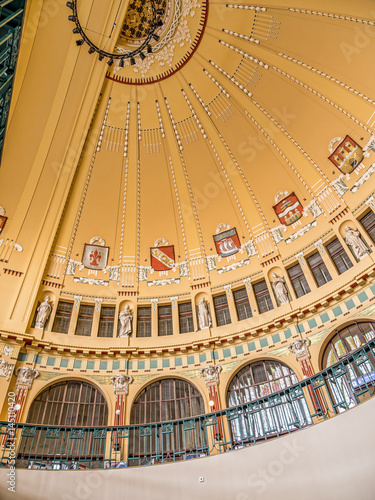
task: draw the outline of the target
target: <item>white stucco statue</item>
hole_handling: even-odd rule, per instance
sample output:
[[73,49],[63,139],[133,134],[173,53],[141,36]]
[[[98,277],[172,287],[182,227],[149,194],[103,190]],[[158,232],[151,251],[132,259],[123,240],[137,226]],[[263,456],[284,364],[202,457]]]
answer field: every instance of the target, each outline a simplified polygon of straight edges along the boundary
[[7,376],[9,364],[8,363],[5,359],[0,359],[0,376]]
[[198,318],[199,328],[202,329],[207,328],[212,326],[212,320],[208,309],[208,305],[204,298],[201,298],[198,305]]
[[361,238],[359,231],[354,230],[348,226],[346,226],[345,229],[346,234],[345,239],[346,244],[353,250],[354,254],[359,260],[366,256],[370,251],[365,244]]
[[273,279],[272,285],[277,299],[280,303],[281,304],[288,303],[289,299],[287,290],[285,282],[285,279],[282,277],[278,277],[274,271],[271,275]]
[[131,311],[130,310],[129,305],[125,305],[125,306],[124,310],[119,313],[120,328],[119,332],[118,337],[128,337],[132,332],[132,324],[133,316]]
[[46,296],[44,300],[39,306],[37,309],[37,314],[35,324],[35,328],[44,329],[45,324],[51,312],[52,308],[52,307],[49,303],[50,297]]

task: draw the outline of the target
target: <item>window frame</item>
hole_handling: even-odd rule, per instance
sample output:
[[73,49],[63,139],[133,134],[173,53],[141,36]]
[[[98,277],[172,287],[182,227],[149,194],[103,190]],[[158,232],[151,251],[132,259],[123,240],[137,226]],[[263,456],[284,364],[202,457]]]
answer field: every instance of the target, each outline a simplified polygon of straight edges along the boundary
[[[178,303],[179,326],[179,330],[180,334],[189,333],[194,332],[194,328],[193,307],[191,301],[187,302],[184,302]],[[191,326],[191,329],[187,329],[182,328],[182,323],[185,319],[186,317],[187,321],[188,328]],[[189,311],[181,311],[182,308],[187,305],[191,306],[190,307]]]
[[[265,279],[264,279],[252,285],[259,313],[261,314],[266,313],[274,309],[274,305],[272,299],[267,283]],[[257,290],[262,284],[265,287],[261,290]],[[262,307],[265,305],[267,307]]]
[[[287,268],[286,270],[293,289],[297,297],[298,298],[302,297],[306,295],[311,292],[310,286],[299,262],[296,262],[295,264]],[[293,276],[291,276],[291,271],[299,266],[300,273]],[[308,291],[305,291],[304,286],[307,286]],[[304,293],[300,294],[299,291],[300,288]],[[296,288],[296,284],[298,285]]]
[[[250,302],[246,286],[234,290],[232,291],[233,295],[233,298],[235,305],[237,316],[238,321],[242,321],[246,319],[252,318],[252,311]],[[242,292],[243,292],[243,296],[241,297],[237,297],[235,296]],[[242,316],[241,310],[241,306],[243,311],[245,312],[244,317],[239,317]],[[249,314],[246,311],[246,307],[248,304]]]
[[[72,302],[67,301],[59,300],[57,306],[53,322],[52,328],[52,332],[55,333],[68,334],[72,316],[73,308],[74,303]],[[64,317],[68,320],[67,322],[66,331],[57,331],[56,327],[57,328],[56,324],[57,320],[61,322],[59,323],[61,324]],[[65,311],[59,310],[59,308],[62,304],[66,305],[69,304],[70,306],[70,311]]]
[[[141,306],[137,308],[137,320],[136,337],[143,338],[150,338],[152,335],[152,310],[151,306]],[[149,311],[149,314],[142,316],[139,311]]]
[[334,264],[337,271],[340,275],[350,269],[353,265],[353,264],[344,248],[339,239],[336,237],[329,243],[325,245],[328,254],[329,254],[331,259]]
[[[88,337],[92,335],[92,330],[95,311],[95,305],[91,304],[84,304],[80,303],[77,319],[75,327],[75,335]],[[85,312],[83,308],[89,308],[92,313],[93,314],[89,314],[87,310]]]
[[[101,306],[98,328],[97,337],[102,338],[112,338],[114,335],[114,330],[116,314],[116,306],[104,305]],[[111,334],[110,335],[106,334],[101,334],[101,328],[104,323],[105,327],[103,328],[107,334],[109,329],[111,328],[107,326],[111,324],[111,321],[104,320],[103,313],[105,309],[109,310],[109,309],[113,310],[113,318],[112,316],[108,316],[105,318],[111,318],[113,319],[112,324]]]
[[[216,323],[218,327],[227,325],[232,323],[229,306],[227,296],[225,292],[223,293],[212,297],[215,311]],[[217,304],[217,302],[225,297],[225,302]]]
[[172,304],[162,304],[158,306],[158,336],[169,336],[173,335],[173,325]]
[[[319,251],[312,253],[309,257],[306,258],[306,259],[317,286],[319,288],[332,281],[332,277]],[[315,273],[316,269],[324,279],[324,283],[319,284],[320,282]],[[312,266],[310,262],[312,258],[318,256],[320,260],[319,262],[313,265]],[[327,279],[325,275],[322,271],[322,269],[326,269],[325,270],[328,274],[329,279]]]

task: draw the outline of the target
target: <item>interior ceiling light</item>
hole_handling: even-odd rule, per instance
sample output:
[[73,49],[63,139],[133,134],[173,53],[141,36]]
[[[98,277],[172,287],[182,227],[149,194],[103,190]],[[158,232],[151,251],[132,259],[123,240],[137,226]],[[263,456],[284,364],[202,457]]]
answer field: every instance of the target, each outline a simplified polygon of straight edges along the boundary
[[[66,2],[67,7],[72,10],[73,14],[68,16],[68,20],[75,22],[76,26],[73,30],[73,33],[81,35],[81,39],[77,40],[76,43],[79,46],[85,43],[89,46],[89,54],[96,52],[100,61],[106,58],[108,59],[107,63],[109,66],[113,66],[114,60],[119,59],[119,67],[124,67],[124,59],[129,59],[131,65],[136,65],[135,56],[139,55],[140,59],[143,60],[146,58],[145,52],[148,54],[152,53],[152,48],[150,44],[151,40],[159,41],[160,37],[155,32],[158,28],[164,24],[160,16],[164,14],[164,9],[156,8],[156,0],[146,0],[150,3],[152,12],[152,18],[149,24],[150,26],[147,35],[141,45],[134,50],[123,53],[114,53],[108,52],[95,45],[88,37],[80,23],[77,11],[77,0],[70,2]],[[115,27],[116,23],[114,22],[113,26]]]

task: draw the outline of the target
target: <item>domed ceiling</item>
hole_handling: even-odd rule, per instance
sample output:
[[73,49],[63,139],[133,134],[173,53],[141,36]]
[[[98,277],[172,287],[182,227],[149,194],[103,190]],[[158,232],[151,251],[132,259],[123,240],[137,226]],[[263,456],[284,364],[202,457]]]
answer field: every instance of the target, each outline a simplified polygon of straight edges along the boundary
[[[143,282],[150,286],[141,293],[155,293],[151,286],[181,284],[188,290],[193,281],[210,280],[217,285],[229,280],[227,272],[242,268],[239,275],[250,275],[258,263],[271,259],[287,258],[321,235],[327,221],[347,207],[353,208],[353,197],[363,173],[369,166],[366,158],[354,169],[336,165],[329,157],[348,135],[352,140],[351,149],[365,148],[371,136],[370,119],[374,109],[372,82],[375,75],[374,65],[368,64],[372,44],[357,50],[352,49],[354,22],[357,30],[369,30],[369,24],[331,12],[308,11],[274,5],[264,7],[242,4],[209,3],[185,0],[162,3],[164,24],[159,28],[160,38],[152,43],[152,52],[143,61],[137,56],[133,65],[126,59],[123,69],[116,62],[107,72],[95,120],[88,137],[98,145],[93,153],[86,147],[83,161],[90,165],[84,179],[76,183],[70,204],[79,197],[79,213],[65,217],[55,248],[68,248],[65,257],[74,261],[67,271],[77,278],[90,277],[95,267],[81,269],[84,246],[98,236],[109,250],[98,267],[106,270],[95,272],[95,279],[114,280],[116,286],[132,288]],[[132,29],[138,18],[142,20],[146,3],[139,0],[129,5],[122,31],[115,50],[120,53],[142,41],[142,22]],[[162,246],[159,252],[152,265],[150,249]],[[216,235],[224,233],[224,245]],[[72,234],[63,229],[74,226]]]
[[[283,2],[276,0],[263,4],[214,2],[193,0],[157,0],[155,4],[161,13],[156,35],[150,42],[151,50],[109,65],[106,57],[100,62],[96,53],[89,54],[86,42],[78,47],[67,7],[58,13],[63,42],[84,68],[95,63],[95,70],[103,73],[99,100],[93,101],[91,126],[75,157],[80,156],[76,172],[43,274],[43,280],[59,283],[62,295],[81,293],[85,284],[88,296],[117,297],[120,292],[141,299],[188,295],[197,287],[211,286],[212,290],[249,278],[253,280],[272,269],[282,274],[281,269],[331,230],[330,222],[348,210],[353,211],[373,192],[372,159],[375,104],[373,50],[375,30],[370,2]],[[86,34],[99,46],[120,55],[143,45],[150,20],[149,4],[143,0],[131,0],[119,19],[115,1],[110,9],[97,2],[77,2],[77,12]],[[97,27],[103,17],[107,27],[115,24],[116,41],[99,35]]]

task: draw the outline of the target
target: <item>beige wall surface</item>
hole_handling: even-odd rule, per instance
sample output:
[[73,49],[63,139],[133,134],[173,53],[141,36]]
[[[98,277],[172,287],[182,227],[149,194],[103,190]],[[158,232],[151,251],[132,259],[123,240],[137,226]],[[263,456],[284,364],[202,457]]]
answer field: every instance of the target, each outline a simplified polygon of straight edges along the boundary
[[331,500],[342,499],[374,500],[375,494],[371,479],[375,464],[375,437],[369,426],[375,413],[375,399],[335,418],[289,436],[283,437],[271,442],[214,456],[178,463],[126,469],[85,471],[50,471],[16,470],[16,493],[6,491],[7,469],[0,469],[0,500],[97,500],[131,499],[136,500],[192,500],[204,500],[212,497],[218,500],[272,500],[276,499]]

